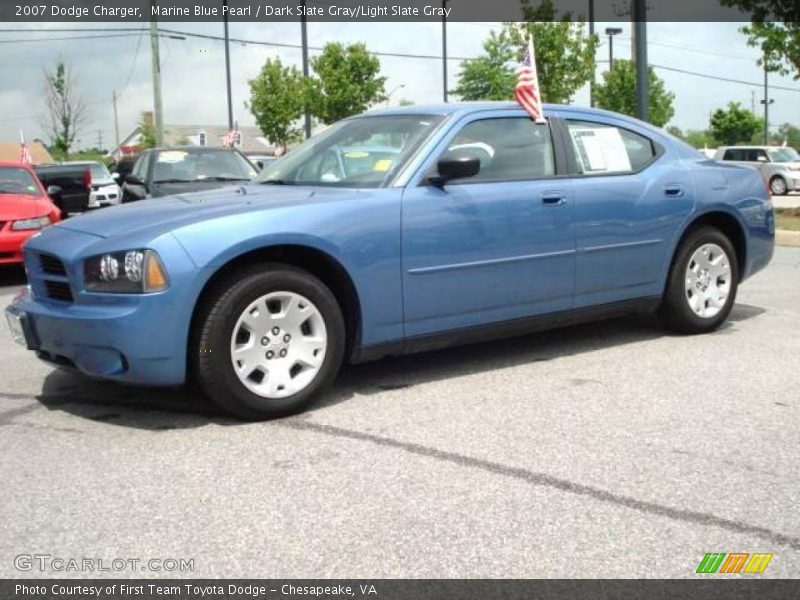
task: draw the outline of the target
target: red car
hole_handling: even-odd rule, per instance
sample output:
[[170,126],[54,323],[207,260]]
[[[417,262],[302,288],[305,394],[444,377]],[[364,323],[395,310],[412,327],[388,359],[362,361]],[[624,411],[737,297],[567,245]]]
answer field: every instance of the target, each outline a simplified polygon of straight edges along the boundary
[[60,220],[60,211],[51,201],[42,185],[30,167],[16,163],[0,162],[0,264],[21,263],[23,259],[21,249],[22,244],[35,233],[44,227]]

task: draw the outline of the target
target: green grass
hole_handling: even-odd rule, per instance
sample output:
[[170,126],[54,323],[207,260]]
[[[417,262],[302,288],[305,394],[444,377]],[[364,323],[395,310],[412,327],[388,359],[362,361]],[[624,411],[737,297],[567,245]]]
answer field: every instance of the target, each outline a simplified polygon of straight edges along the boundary
[[779,208],[775,210],[776,220],[776,228],[779,229],[795,231],[800,231],[800,208]]

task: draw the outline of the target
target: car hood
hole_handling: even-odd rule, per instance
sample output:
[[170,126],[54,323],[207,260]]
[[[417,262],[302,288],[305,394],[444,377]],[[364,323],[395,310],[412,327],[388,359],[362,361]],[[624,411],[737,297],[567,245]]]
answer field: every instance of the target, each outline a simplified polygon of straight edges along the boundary
[[161,197],[182,194],[187,194],[228,187],[235,185],[244,185],[250,182],[247,179],[240,182],[232,181],[198,180],[196,181],[165,183],[152,183],[149,192],[152,197]]
[[33,196],[21,194],[0,194],[0,222],[44,216],[49,214],[53,208],[50,202],[47,198],[40,196]]
[[257,211],[297,204],[337,199],[355,192],[351,190],[251,184],[246,186],[230,187],[191,194],[185,194],[139,201],[107,208],[73,217],[61,222],[58,226],[103,237],[109,237],[121,234],[129,234],[143,229],[156,228],[160,231],[167,231],[193,223],[244,212]]

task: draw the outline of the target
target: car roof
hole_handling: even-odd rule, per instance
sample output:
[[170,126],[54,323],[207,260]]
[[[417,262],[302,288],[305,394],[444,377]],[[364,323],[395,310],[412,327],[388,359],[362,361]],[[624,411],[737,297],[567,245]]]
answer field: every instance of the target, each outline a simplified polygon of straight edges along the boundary
[[157,147],[148,149],[142,152],[159,152],[166,151],[168,152],[175,151],[191,153],[214,151],[229,152],[236,151],[235,149],[212,146],[166,146],[162,147]]

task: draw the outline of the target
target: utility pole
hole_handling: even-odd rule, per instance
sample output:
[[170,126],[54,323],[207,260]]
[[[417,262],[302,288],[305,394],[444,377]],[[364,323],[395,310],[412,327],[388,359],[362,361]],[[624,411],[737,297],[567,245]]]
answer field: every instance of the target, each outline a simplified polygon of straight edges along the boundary
[[224,37],[227,94],[228,120],[228,130],[233,132],[234,124],[233,118],[232,95],[230,59],[229,38],[229,23],[227,10],[228,0],[223,0],[223,7]]
[[[302,69],[304,77],[308,79],[309,73],[308,46],[307,31],[306,6],[306,0],[301,0],[302,13],[301,16],[301,33],[302,55]],[[305,107],[304,114],[304,126],[305,138],[307,139],[311,137],[311,116],[307,107]]]
[[634,0],[634,8],[633,13],[634,25],[633,29],[635,37],[635,61],[636,83],[636,115],[640,120],[648,121],[649,95],[648,61],[647,54],[646,0]]
[[[588,10],[589,14],[588,18],[589,22],[589,33],[590,37],[593,37],[595,32],[595,27],[594,0],[589,0]],[[596,62],[593,67],[589,93],[590,107],[595,107],[593,94],[596,81]]]
[[[151,17],[150,26],[151,48],[151,61],[154,99],[154,121],[156,142],[157,146],[163,145],[163,109],[162,104],[161,81],[159,45],[157,22],[155,18]],[[151,5],[156,1],[151,0]]]
[[442,22],[442,56],[443,78],[443,100],[446,104],[448,101],[448,77],[447,54],[447,41],[446,18],[444,12],[448,0],[442,0],[442,7],[443,11]]
[[118,122],[117,99],[116,91],[115,88],[112,92],[112,97],[114,117],[114,121],[115,143],[117,148],[119,148],[120,144],[119,127]]

